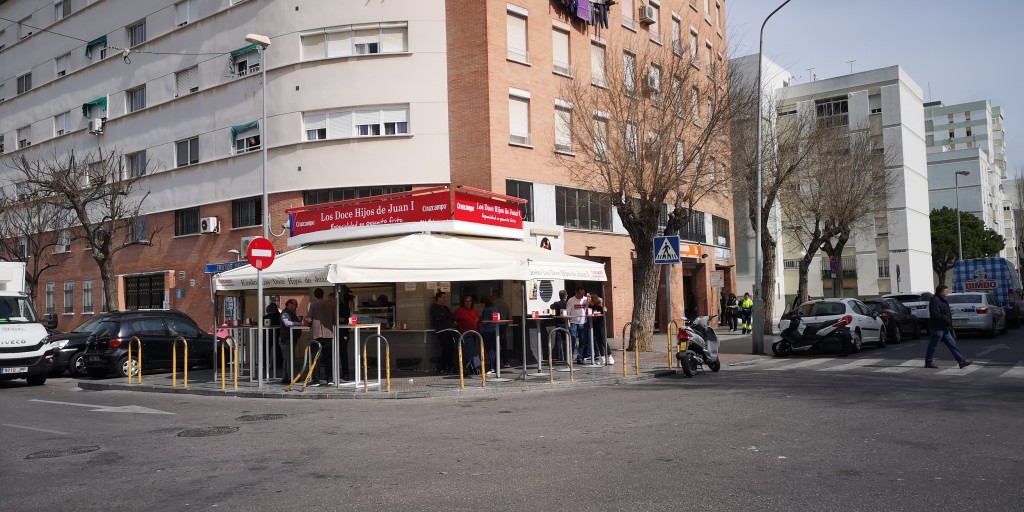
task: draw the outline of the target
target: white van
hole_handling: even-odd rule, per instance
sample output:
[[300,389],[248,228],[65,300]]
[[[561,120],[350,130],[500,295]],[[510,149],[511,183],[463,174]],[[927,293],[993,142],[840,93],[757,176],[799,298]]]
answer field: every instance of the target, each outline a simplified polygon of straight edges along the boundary
[[[30,385],[40,385],[44,383],[52,367],[56,349],[46,339],[49,332],[37,315],[29,298],[24,292],[25,262],[0,262],[0,380],[26,379]],[[55,327],[55,320],[51,319],[49,328]]]

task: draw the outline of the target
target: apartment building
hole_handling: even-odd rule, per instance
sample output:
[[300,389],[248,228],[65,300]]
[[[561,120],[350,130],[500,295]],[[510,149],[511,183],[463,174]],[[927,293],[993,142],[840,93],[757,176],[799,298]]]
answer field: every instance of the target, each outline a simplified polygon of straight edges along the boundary
[[986,100],[950,105],[945,105],[941,101],[925,103],[925,117],[929,186],[929,200],[932,208],[956,208],[958,203],[961,211],[972,213],[984,222],[986,227],[1006,237],[1006,249],[999,254],[1003,257],[1016,250],[1016,238],[1011,219],[1007,219],[1004,209],[1007,198],[1003,183],[1007,178],[1004,120],[1001,108],[993,106]]
[[[526,199],[524,238],[554,237],[565,253],[605,262],[610,281],[602,289],[616,330],[631,319],[633,247],[615,212],[595,184],[573,182],[552,157],[566,152],[563,127],[575,114],[557,95],[564,80],[586,80],[599,88],[605,61],[624,57],[605,54],[603,42],[614,33],[640,34],[651,45],[672,45],[695,62],[725,51],[725,6],[722,0],[579,2],[540,1],[388,0],[327,2],[311,0],[137,0],[65,0],[57,3],[9,0],[0,4],[0,33],[0,135],[5,155],[33,159],[74,148],[123,152],[129,172],[144,174],[146,225],[162,227],[148,246],[132,246],[116,255],[120,295],[116,308],[175,307],[208,325],[213,316],[207,264],[234,260],[252,237],[262,234],[262,149],[268,152],[267,182],[271,238],[278,250],[288,250],[288,235],[280,227],[291,207],[441,185],[468,186]],[[732,205],[720,197],[701,203],[688,237],[710,257],[687,260],[676,277],[702,301],[712,304],[711,271],[724,270],[731,288]],[[71,254],[64,266],[45,272],[39,310],[58,313],[64,330],[102,309],[98,272],[80,240],[61,247]],[[246,33],[266,34],[273,42],[264,54],[244,40]],[[9,169],[2,170],[0,184],[10,198],[19,186]],[[267,121],[261,126],[262,101],[261,65],[266,67]],[[683,285],[672,290],[682,303]]]

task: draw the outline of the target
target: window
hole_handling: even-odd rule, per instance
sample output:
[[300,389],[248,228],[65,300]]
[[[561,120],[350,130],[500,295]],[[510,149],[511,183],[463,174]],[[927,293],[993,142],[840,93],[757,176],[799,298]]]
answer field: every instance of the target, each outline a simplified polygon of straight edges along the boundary
[[144,242],[149,240],[147,224],[147,218],[144,216],[139,216],[129,227],[128,239],[132,242]]
[[971,119],[971,112],[969,111],[965,111],[964,113],[965,121],[970,121]]
[[106,95],[83,104],[82,112],[84,117],[91,118],[105,118],[107,109],[107,99]]
[[260,196],[255,196],[247,198],[232,200],[232,227],[236,228],[260,226],[262,223],[262,205]]
[[84,186],[96,186],[104,184],[107,180],[107,174],[102,161],[96,161],[88,164],[86,170],[86,174],[83,176]]
[[183,26],[191,22],[193,18],[194,9],[193,0],[185,0],[175,4],[175,14],[176,26],[179,27]]
[[706,243],[705,213],[700,211],[691,210],[687,224],[680,229],[679,235],[682,240],[700,243]]
[[656,106],[661,107],[661,67],[652,64],[648,78],[648,86],[652,103]]
[[192,138],[176,142],[176,166],[181,167],[198,163],[199,159],[199,140],[197,136]]
[[713,49],[712,45],[710,41],[706,41],[706,46],[705,44],[706,52],[707,72],[709,77],[713,77],[714,62]]
[[794,259],[787,259],[783,262],[784,270],[798,270],[799,268],[800,260]]
[[530,135],[529,98],[528,93],[523,95],[519,92],[510,91],[509,102],[509,116],[510,144],[527,145],[531,144]]
[[412,190],[411,186],[403,185],[397,186],[355,187],[310,190],[304,191],[304,205],[308,206],[318,204],[390,194],[408,192]]
[[848,98],[844,96],[815,100],[816,117],[825,119],[826,125],[831,127],[848,125]]
[[707,100],[707,110],[706,115],[707,121],[710,125],[714,115],[714,100],[713,96],[709,93]]
[[18,38],[19,40],[29,37],[33,32],[33,28],[30,26],[32,21],[30,16],[25,18],[18,22]]
[[704,12],[706,17],[710,15],[710,13],[709,0],[704,0]]
[[724,247],[729,247],[730,233],[729,219],[713,216],[712,217],[713,239],[713,245]]
[[890,278],[889,259],[878,259],[877,264],[878,278]]
[[619,3],[623,4],[621,8],[622,18],[622,25],[632,30],[635,30],[635,21],[634,16],[637,10],[634,0],[623,0]]
[[690,61],[693,66],[699,67],[699,61],[697,55],[698,47],[697,43],[698,33],[696,29],[691,26],[690,31],[691,38],[690,39]]
[[699,98],[699,91],[697,87],[693,87],[691,91],[691,106],[692,112],[691,112],[694,124],[700,125]]
[[129,154],[125,156],[129,178],[136,178],[146,175],[147,171],[147,158],[146,151],[144,150],[138,152]]
[[231,67],[231,72],[237,77],[241,77],[260,72],[260,62],[259,47],[254,44],[244,48],[234,51],[229,54],[229,60]]
[[64,303],[63,314],[73,314],[74,312],[73,298],[74,288],[74,281],[70,280],[64,281],[63,295]]
[[660,6],[652,0],[647,3],[653,12],[653,22],[648,26],[650,40],[661,45],[660,26],[659,20],[660,18]]
[[261,149],[261,135],[259,126],[257,121],[232,127],[232,136],[234,140],[235,153],[240,154]]
[[726,164],[722,163],[720,169],[720,182],[721,192],[723,196],[728,197],[728,173],[727,169]]
[[627,91],[631,93],[635,90],[635,64],[636,60],[635,55],[627,51],[623,53],[624,65],[624,85]]
[[523,221],[530,222],[534,221],[533,212],[533,184],[530,182],[506,179],[506,195],[526,200],[526,203],[522,203],[520,206]]
[[683,53],[683,49],[681,41],[681,30],[682,26],[680,17],[676,13],[672,13],[672,28],[671,26],[672,45],[673,53],[680,57]]
[[949,137],[951,140],[954,136],[954,133],[952,128],[950,128],[948,134],[949,132]]
[[16,182],[16,196],[19,201],[25,201],[32,198],[34,194],[33,187],[26,181]]
[[624,141],[626,150],[635,160],[638,156],[638,131],[636,125],[632,122],[627,122],[625,126],[624,135]]
[[597,43],[592,43],[591,48],[591,72],[592,76],[591,80],[593,85],[603,87],[606,85],[605,62],[605,47]]
[[[129,276],[124,277],[124,291],[125,309],[129,310],[136,309],[162,309],[164,293],[164,273],[155,273],[143,275]],[[139,327],[146,329],[141,324]]]
[[180,97],[199,91],[198,78],[198,66],[194,66],[176,73],[176,96]]
[[144,43],[146,40],[146,20],[142,20],[132,25],[126,27],[128,41],[130,48]]
[[66,75],[68,64],[70,57],[70,53],[66,53],[66,54],[56,57],[54,61],[55,65],[55,73],[56,77],[62,77]]
[[682,175],[685,170],[685,163],[686,161],[684,141],[680,140],[677,140],[675,146],[675,169],[677,174]]
[[17,130],[18,145],[18,149],[22,149],[30,146],[32,143],[30,139],[30,126],[26,126]]
[[968,127],[965,127],[965,136],[967,137],[971,137],[972,135],[972,129],[970,126],[966,126]]
[[310,141],[328,139],[398,135],[409,135],[408,106],[403,106],[376,108],[370,110],[342,111],[304,115],[303,122],[306,139]]
[[68,133],[68,122],[69,112],[58,114],[58,115],[54,117],[54,136],[59,136]]
[[82,298],[83,302],[83,313],[89,314],[94,313],[93,298],[93,283],[92,279],[85,278],[83,282]]
[[22,94],[28,92],[32,87],[32,73],[27,73],[17,77],[17,94]]
[[947,122],[950,124],[954,123],[954,114],[952,113],[948,113],[947,116]]
[[568,76],[571,74],[570,57],[570,52],[569,43],[570,45],[569,33],[565,31],[555,28],[552,33],[553,63],[553,71],[559,74]]
[[71,242],[71,235],[69,230],[61,230],[58,234],[56,239],[55,244],[54,252],[58,254],[70,252]]
[[301,36],[302,60],[310,60],[359,55],[398,53],[408,52],[408,27],[406,22],[389,22],[333,27],[305,33]]
[[556,223],[564,227],[590,230],[611,231],[612,227],[612,212],[610,199],[606,194],[585,190],[556,186]]
[[146,108],[146,90],[145,85],[140,87],[126,91],[126,110],[130,113]]
[[45,310],[47,315],[51,315],[55,313],[55,282],[47,282],[45,285]]
[[193,207],[175,210],[175,236],[181,236],[198,234],[200,230],[200,211],[199,207]]
[[572,138],[571,134],[572,114],[572,109],[571,105],[561,100],[556,100],[554,119],[555,147],[555,152],[572,153]]
[[674,113],[677,117],[682,118],[684,111],[682,93],[682,79],[678,76],[674,76],[672,80],[672,92],[673,109]]
[[70,15],[71,13],[71,0],[58,0],[54,2],[55,18],[58,21]]
[[608,115],[601,112],[595,112],[594,121],[594,141],[595,145],[594,150],[596,159],[600,161],[608,161],[608,138]]
[[509,5],[507,13],[507,59],[518,62],[524,63],[528,63],[527,30],[527,12],[517,7]]

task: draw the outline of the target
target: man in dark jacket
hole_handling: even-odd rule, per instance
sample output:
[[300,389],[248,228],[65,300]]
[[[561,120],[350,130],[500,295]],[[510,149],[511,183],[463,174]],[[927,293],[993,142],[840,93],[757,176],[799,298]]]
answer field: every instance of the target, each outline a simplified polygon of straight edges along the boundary
[[925,368],[939,368],[933,361],[934,354],[938,343],[940,339],[949,349],[961,368],[966,367],[974,362],[967,359],[959,350],[952,334],[952,313],[946,298],[950,293],[949,289],[944,285],[937,285],[935,293],[929,303],[929,326],[930,338],[926,353]]

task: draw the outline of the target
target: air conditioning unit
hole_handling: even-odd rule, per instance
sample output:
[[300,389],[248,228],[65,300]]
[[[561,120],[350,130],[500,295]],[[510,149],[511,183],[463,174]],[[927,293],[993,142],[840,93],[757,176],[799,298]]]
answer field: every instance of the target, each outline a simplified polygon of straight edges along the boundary
[[648,5],[641,5],[639,8],[639,12],[638,17],[640,22],[644,24],[652,24],[656,22],[656,17],[655,10],[652,6]]
[[219,233],[219,223],[217,217],[205,217],[200,219],[200,233]]
[[104,118],[91,118],[89,122],[89,133],[94,134],[103,134]]
[[240,253],[242,257],[247,257],[248,253],[248,245],[257,237],[241,237]]

